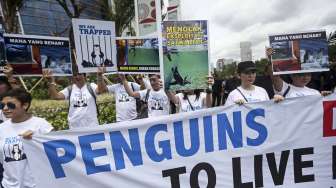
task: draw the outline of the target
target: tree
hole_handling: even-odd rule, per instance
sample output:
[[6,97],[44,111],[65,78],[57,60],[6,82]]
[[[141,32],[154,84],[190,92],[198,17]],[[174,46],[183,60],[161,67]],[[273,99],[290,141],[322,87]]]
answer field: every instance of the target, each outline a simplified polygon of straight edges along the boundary
[[[75,0],[56,0],[58,3],[64,10],[66,14],[69,18],[70,20],[73,18],[79,18],[81,14],[86,7],[83,2]],[[71,57],[74,61],[76,59],[75,54],[75,45],[73,33],[73,28],[71,23],[69,26],[69,37],[71,48]],[[77,62],[73,61],[72,62],[73,71],[76,71],[77,67],[76,63]]]
[[113,5],[109,7],[109,0],[103,0],[102,4],[101,5],[102,12],[106,12],[103,16],[105,20],[110,20],[115,22],[116,30],[116,34],[117,36],[121,36],[123,31],[124,31],[127,27],[131,34],[131,35],[135,35],[134,29],[131,27],[131,23],[135,16],[135,11],[134,0],[113,0]]
[[257,69],[256,71],[257,75],[264,75],[266,71],[265,68],[266,68],[268,63],[269,63],[268,60],[269,59],[263,58],[259,60],[257,60],[255,61],[256,69]]
[[5,31],[8,33],[19,33],[20,30],[19,25],[19,21],[17,16],[17,12],[21,9],[24,3],[24,1],[22,0],[0,0],[2,10],[1,23],[3,23]]

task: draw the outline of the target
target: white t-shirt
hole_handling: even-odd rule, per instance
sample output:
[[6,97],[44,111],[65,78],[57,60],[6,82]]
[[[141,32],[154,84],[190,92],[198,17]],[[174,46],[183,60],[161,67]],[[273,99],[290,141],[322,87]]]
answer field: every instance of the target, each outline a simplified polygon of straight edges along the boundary
[[[175,95],[179,100],[179,112],[187,112],[194,111],[206,108],[205,102],[204,102],[206,98],[206,93],[202,92],[201,92],[199,97],[200,98],[196,99],[196,95],[188,95],[188,100],[189,98],[190,104],[187,99],[184,99],[184,95],[183,93],[179,93]],[[191,106],[192,104],[192,108]]]
[[[163,89],[159,90],[160,91],[155,91],[152,89],[151,89],[148,96],[148,115],[149,117],[153,117],[163,115],[168,115],[169,113],[169,100],[166,94]],[[148,89],[139,91],[141,100],[145,101],[147,90]]]
[[[94,99],[94,98],[90,93],[88,89],[86,83],[82,88],[78,88],[75,84],[73,84],[70,99],[70,104],[68,116],[69,128],[72,129],[72,128],[85,127],[95,126],[99,124],[98,122],[96,105]],[[70,89],[66,88],[60,92],[64,94],[65,98],[65,99],[69,100],[69,90]],[[97,95],[96,93],[97,85],[93,83],[90,83],[91,87],[95,95]]]
[[[248,103],[252,102],[265,101],[269,100],[269,98],[268,94],[265,89],[257,86],[254,86],[254,90],[246,90],[239,86],[238,88],[230,92],[225,104],[225,106],[235,104],[235,101],[239,100],[243,100]],[[239,89],[242,93],[241,93],[237,90]],[[245,95],[245,99],[244,97]]]
[[319,91],[305,86],[306,87],[297,87],[291,84],[289,84],[283,81],[283,84],[282,89],[279,93],[277,90],[275,93],[280,95],[284,95],[284,94],[288,88],[289,86],[290,88],[288,92],[285,97],[288,98],[299,97],[313,95],[321,95]]
[[[111,85],[107,86],[109,93],[114,93],[115,97],[116,105],[116,119],[118,122],[121,121],[132,120],[136,118],[137,117],[136,104],[136,99],[128,95],[123,85],[124,84],[113,84],[115,85]],[[130,88],[135,91],[139,91],[141,86],[136,83],[130,82],[128,83]]]
[[26,154],[25,154],[22,141],[22,138],[18,135],[30,130],[36,133],[44,134],[49,132],[53,129],[51,125],[44,119],[33,116],[25,122],[18,123],[14,123],[10,120],[5,122],[0,125],[0,160],[3,165],[4,169],[2,184],[5,188],[31,188],[36,186],[34,177],[33,176],[28,163]]

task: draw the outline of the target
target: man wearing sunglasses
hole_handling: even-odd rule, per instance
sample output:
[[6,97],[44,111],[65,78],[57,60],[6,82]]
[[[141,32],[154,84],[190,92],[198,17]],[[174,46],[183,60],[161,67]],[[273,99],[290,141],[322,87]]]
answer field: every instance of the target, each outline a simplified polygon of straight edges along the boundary
[[3,179],[1,183],[3,187],[12,187],[19,188],[23,187],[28,188],[36,187],[34,178],[29,168],[27,156],[26,156],[22,142],[22,138],[30,139],[34,133],[44,134],[49,132],[54,128],[44,119],[32,116],[28,111],[32,98],[30,94],[23,89],[12,89],[1,96],[0,108],[8,119],[10,119],[1,124],[0,129],[0,161],[3,165],[4,168]]
[[70,129],[75,128],[84,127],[95,126],[99,124],[98,119],[98,109],[96,101],[96,97],[99,91],[98,86],[94,83],[86,83],[86,75],[82,73],[74,73],[72,77],[72,84],[66,88],[59,92],[57,91],[56,87],[57,85],[51,71],[46,69],[43,73],[45,78],[48,82],[48,90],[50,95],[52,99],[59,100],[69,100],[69,104],[68,121]]

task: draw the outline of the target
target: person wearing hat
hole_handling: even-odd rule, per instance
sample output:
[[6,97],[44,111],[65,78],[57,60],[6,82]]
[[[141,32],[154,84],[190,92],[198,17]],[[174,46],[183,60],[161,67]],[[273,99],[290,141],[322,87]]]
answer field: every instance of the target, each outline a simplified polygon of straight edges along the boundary
[[255,64],[251,61],[245,61],[239,63],[237,72],[241,81],[241,85],[237,87],[237,88],[230,92],[226,101],[225,106],[231,105],[234,104],[241,104],[245,103],[263,101],[270,100],[268,94],[264,88],[257,86],[253,85],[255,81],[256,77],[256,68]]

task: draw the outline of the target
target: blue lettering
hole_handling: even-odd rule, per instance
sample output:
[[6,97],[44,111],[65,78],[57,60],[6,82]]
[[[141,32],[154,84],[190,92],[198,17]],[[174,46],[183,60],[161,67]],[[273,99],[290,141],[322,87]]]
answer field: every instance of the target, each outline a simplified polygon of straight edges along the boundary
[[130,142],[130,147],[127,142],[123,136],[120,131],[118,131],[110,132],[110,136],[112,148],[115,164],[117,170],[124,169],[125,167],[125,163],[123,154],[123,150],[130,160],[133,166],[136,166],[144,164],[143,163],[141,152],[140,142],[139,137],[138,129],[134,128],[135,129],[128,129]]
[[226,114],[217,114],[218,134],[219,150],[226,150],[227,148],[227,135],[229,136],[232,144],[234,148],[240,148],[243,146],[242,137],[242,127],[241,116],[241,112],[233,112],[233,130],[232,128]]
[[205,151],[208,152],[213,152],[214,150],[213,135],[212,120],[212,116],[206,116],[203,118],[204,126],[204,130],[205,146]]
[[247,137],[247,145],[252,146],[258,146],[262,144],[266,139],[268,134],[267,132],[267,128],[263,125],[255,121],[255,118],[258,116],[265,117],[265,110],[263,109],[256,109],[252,110],[247,114],[246,121],[248,127],[254,130],[259,134],[257,138],[254,139],[250,138]]
[[179,155],[185,157],[194,155],[199,149],[200,145],[200,144],[198,120],[197,118],[195,119],[190,119],[189,121],[190,135],[191,145],[189,149],[186,149],[185,147],[184,140],[183,127],[182,121],[174,122],[174,130],[175,140],[176,150]]
[[[54,140],[52,141],[44,142],[43,145],[46,154],[55,176],[55,178],[61,178],[66,177],[64,171],[61,164],[65,164],[75,159],[76,155],[76,147],[71,141],[67,140]],[[58,156],[57,151],[59,149],[64,149],[64,155],[62,156]]]
[[158,144],[160,149],[162,149],[162,151],[160,154],[156,151],[154,142],[155,140],[155,135],[160,131],[168,132],[167,131],[167,125],[165,124],[160,124],[153,126],[148,129],[145,136],[145,143],[146,151],[148,155],[153,161],[158,162],[159,162],[165,159],[172,159],[171,148],[170,142],[169,140],[159,141]]
[[111,171],[110,165],[108,164],[96,166],[94,160],[94,158],[108,155],[106,149],[99,149],[93,150],[91,146],[91,143],[103,141],[105,140],[105,136],[104,133],[99,133],[97,134],[96,134],[81,136],[78,138],[81,149],[83,161],[85,165],[87,175],[103,172]]

